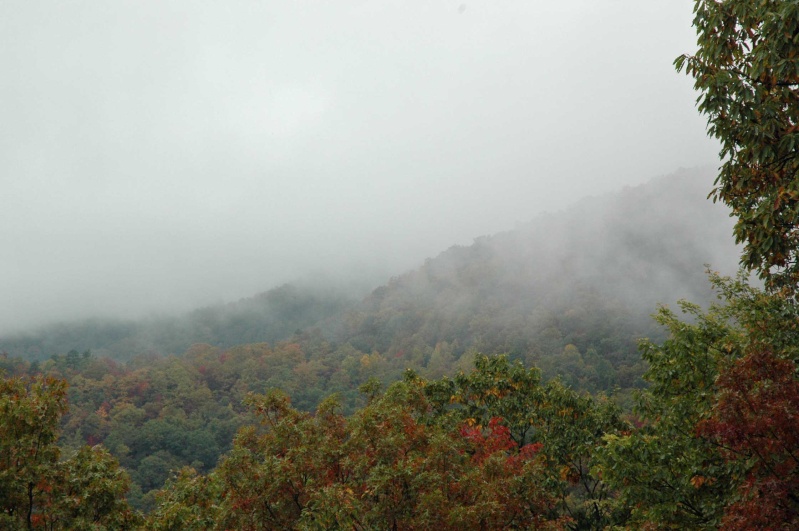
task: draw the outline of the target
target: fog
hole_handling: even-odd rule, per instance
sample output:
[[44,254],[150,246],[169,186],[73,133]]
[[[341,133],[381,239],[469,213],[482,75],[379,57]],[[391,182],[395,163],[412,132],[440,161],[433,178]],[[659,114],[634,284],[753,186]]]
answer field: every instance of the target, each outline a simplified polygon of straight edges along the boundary
[[214,302],[235,300],[289,281],[309,279],[378,284],[455,244],[469,244],[477,236],[507,230],[545,211],[557,211],[585,196],[609,192],[685,167],[715,164],[718,146],[705,135],[705,120],[696,113],[690,79],[674,72],[672,60],[695,47],[691,0],[578,0],[554,2],[440,2],[116,1],[112,2],[11,0],[0,3],[0,298],[0,333],[59,319],[180,311]]

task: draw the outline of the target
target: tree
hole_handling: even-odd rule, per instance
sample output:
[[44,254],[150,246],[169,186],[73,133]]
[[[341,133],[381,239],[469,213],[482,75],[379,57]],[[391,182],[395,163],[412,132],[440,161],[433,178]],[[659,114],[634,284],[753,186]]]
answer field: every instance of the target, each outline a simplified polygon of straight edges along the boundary
[[59,420],[67,409],[65,381],[39,376],[29,378],[0,378],[0,529],[48,529],[53,531],[63,529],[133,529],[138,522],[138,515],[131,511],[124,497],[129,485],[129,478],[110,454],[100,447],[84,447],[69,459],[59,462],[60,450],[56,444],[59,434]]
[[192,468],[187,467],[182,469],[169,480],[158,494],[158,506],[148,517],[146,528],[156,531],[203,531],[212,529],[220,519],[220,512],[222,493],[222,489],[216,475],[201,476]]
[[602,397],[596,399],[577,393],[555,380],[542,385],[538,369],[527,369],[519,362],[511,363],[506,356],[476,355],[474,370],[468,373],[460,373],[452,380],[446,378],[426,384],[426,391],[438,411],[448,402],[454,405],[454,415],[471,426],[486,427],[493,435],[501,427],[517,448],[538,445],[541,462],[545,466],[541,476],[547,492],[557,500],[553,507],[555,513],[568,518],[568,529],[597,529],[624,522],[627,510],[613,503],[613,494],[601,480],[591,472],[592,456],[596,449],[603,444],[603,435],[627,431],[630,427],[621,419],[618,407]]
[[720,394],[711,418],[699,425],[700,432],[724,448],[723,454],[729,461],[746,461],[745,479],[738,489],[739,496],[726,509],[723,521],[724,528],[730,530],[799,528],[799,381],[795,376],[796,365],[771,350],[758,350],[738,361],[719,377]]
[[757,272],[769,288],[795,298],[799,295],[799,136],[799,2],[783,0],[740,0],[718,1],[696,0],[694,25],[698,35],[698,51],[693,55],[683,55],[674,62],[678,70],[684,70],[695,79],[695,88],[701,92],[698,102],[698,109],[707,116],[709,133],[721,141],[721,157],[723,161],[712,197],[730,206],[737,220],[734,231],[737,242],[745,244],[741,264]]
[[742,278],[735,280],[712,275],[711,279],[726,301],[703,312],[694,305],[684,304],[692,322],[684,322],[667,309],[661,309],[657,319],[671,331],[671,338],[661,345],[643,342],[644,356],[651,366],[645,377],[651,385],[639,398],[638,410],[646,423],[639,431],[623,436],[611,435],[599,453],[597,470],[613,488],[620,490],[622,502],[633,509],[631,522],[636,528],[721,529],[735,530],[796,528],[799,523],[799,375],[796,362],[799,357],[799,307],[778,295],[765,293],[747,285]]
[[799,307],[782,297],[750,289],[732,294],[731,304],[736,321],[744,332],[743,355],[724,366],[717,379],[718,392],[715,396],[711,415],[697,426],[697,433],[720,446],[724,458],[741,472],[736,496],[726,508],[722,526],[729,530],[799,528],[799,411]]
[[292,529],[313,504],[319,492],[340,480],[346,423],[338,411],[338,405],[332,398],[322,402],[314,416],[291,408],[289,397],[280,391],[273,390],[265,395],[250,394],[245,401],[258,416],[266,433],[261,433],[253,426],[242,428],[236,436],[233,449],[222,460],[216,472],[224,493],[218,524],[224,529]]
[[100,445],[92,447],[84,446],[71,458],[58,464],[56,469],[57,480],[52,491],[52,502],[42,516],[48,528],[53,530],[62,529],[135,529],[140,517],[129,506],[125,498],[130,485],[130,478],[111,454]]
[[60,416],[66,411],[66,382],[50,378],[35,377],[30,379],[14,378],[0,380],[0,521],[1,527],[21,527],[32,529],[38,518],[38,509],[45,504],[56,480],[56,467],[60,452],[55,443],[58,437]]
[[[741,264],[759,274],[770,294],[761,293],[739,282],[715,280],[727,299],[730,317],[735,318],[737,341],[711,340],[703,345],[696,345],[696,335],[688,335],[689,325],[672,328],[676,349],[689,348],[710,359],[712,370],[717,372],[711,387],[703,389],[700,412],[685,426],[694,430],[679,437],[696,448],[700,441],[725,462],[730,493],[713,504],[713,519],[727,529],[773,529],[799,526],[799,406],[799,315],[797,307],[799,300],[799,2],[780,0],[729,0],[725,2],[696,0],[694,10],[699,49],[694,56],[684,55],[675,61],[676,68],[694,76],[700,111],[708,116],[709,133],[721,141],[722,166],[712,196],[730,206],[737,220],[734,231],[737,242],[745,244]],[[692,371],[686,367],[653,365],[679,381]],[[691,479],[698,492],[719,478],[703,473]],[[677,394],[671,405],[691,404],[691,393]],[[669,405],[668,398],[653,387],[654,402]],[[664,434],[665,417],[656,417],[652,428]],[[610,443],[607,448],[616,452],[632,441]]]
[[645,423],[641,428],[631,433],[606,436],[607,444],[598,451],[596,472],[615,490],[619,491],[621,502],[632,509],[631,526],[644,529],[658,525],[665,529],[716,529],[720,521],[725,505],[733,491],[732,476],[718,447],[706,438],[699,437],[696,432],[697,423],[709,416],[716,389],[715,381],[723,358],[740,355],[742,338],[728,323],[730,315],[726,306],[713,307],[708,313],[702,313],[698,307],[685,303],[683,307],[695,324],[687,324],[666,308],[661,308],[655,319],[670,331],[671,337],[661,345],[646,341],[642,343],[642,354],[650,367],[643,377],[651,385],[638,396],[637,412]]

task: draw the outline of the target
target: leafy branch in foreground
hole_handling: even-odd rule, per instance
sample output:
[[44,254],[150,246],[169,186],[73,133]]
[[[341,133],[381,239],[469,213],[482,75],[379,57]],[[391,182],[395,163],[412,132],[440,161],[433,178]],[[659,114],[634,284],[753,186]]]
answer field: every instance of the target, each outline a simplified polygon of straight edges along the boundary
[[596,472],[620,493],[621,501],[633,509],[631,523],[635,528],[700,529],[782,529],[799,527],[799,410],[799,308],[778,295],[763,293],[747,285],[742,278],[734,280],[711,275],[711,279],[726,300],[724,305],[715,306],[704,312],[694,305],[684,304],[690,322],[683,321],[664,307],[656,319],[670,330],[671,338],[661,345],[644,343],[644,356],[651,366],[645,377],[652,385],[639,396],[638,410],[647,424],[627,436],[606,435],[607,445],[598,449]]
[[728,205],[737,219],[734,231],[737,242],[745,244],[741,264],[758,272],[768,288],[793,298],[797,297],[799,282],[799,2],[780,0],[753,1],[749,0],[716,1],[696,0],[694,25],[698,36],[698,51],[693,55],[684,55],[675,60],[675,66],[692,76],[699,91],[698,109],[708,117],[708,133],[721,141],[722,166],[712,196]]

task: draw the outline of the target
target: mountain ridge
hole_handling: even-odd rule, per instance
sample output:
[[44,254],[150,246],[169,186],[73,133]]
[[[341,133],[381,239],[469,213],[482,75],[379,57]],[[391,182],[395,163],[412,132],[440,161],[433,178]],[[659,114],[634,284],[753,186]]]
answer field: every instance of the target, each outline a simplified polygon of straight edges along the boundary
[[[622,327],[625,337],[634,338],[658,333],[648,317],[659,303],[672,304],[682,297],[705,304],[713,299],[702,265],[708,263],[732,274],[738,254],[731,237],[732,222],[723,210],[705,198],[713,183],[710,169],[693,169],[655,178],[647,183],[602,196],[584,198],[559,212],[542,214],[511,230],[476,238],[469,246],[453,246],[411,271],[390,279],[359,302],[335,290],[284,285],[236,302],[198,309],[178,317],[135,320],[89,320],[77,323],[63,323],[36,331],[0,338],[0,351],[37,360],[71,350],[92,350],[96,355],[125,360],[143,353],[180,354],[196,342],[219,346],[287,340],[301,330],[318,329],[335,343],[348,343],[365,353],[377,352],[426,366],[437,346],[446,345],[456,359],[470,349],[507,352],[527,362],[548,365],[547,359],[557,355],[568,345],[574,345],[584,354],[592,348],[613,360],[613,349],[597,347],[612,334],[607,326]],[[625,351],[635,351],[634,341],[626,341]],[[582,340],[591,334],[600,336],[595,342]]]

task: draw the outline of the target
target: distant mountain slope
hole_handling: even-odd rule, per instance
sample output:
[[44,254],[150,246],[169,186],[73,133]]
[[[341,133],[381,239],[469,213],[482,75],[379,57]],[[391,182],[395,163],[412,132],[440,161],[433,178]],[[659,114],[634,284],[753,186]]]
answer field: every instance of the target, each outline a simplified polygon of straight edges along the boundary
[[659,335],[649,316],[659,303],[674,304],[680,297],[706,304],[711,298],[703,263],[733,274],[737,265],[737,253],[731,237],[732,223],[724,209],[705,199],[712,186],[711,171],[682,171],[612,195],[583,200],[564,212],[543,216],[515,230],[477,239],[472,246],[451,248],[417,270],[399,277],[373,292],[359,309],[351,313],[339,338],[365,352],[376,351],[424,366],[458,358],[471,348],[491,352],[502,351],[544,368],[547,372],[564,374],[574,384],[605,388],[609,383],[630,386],[642,369],[636,347],[637,337]]
[[33,360],[46,358],[72,350],[90,350],[97,356],[105,356],[119,360],[126,360],[143,353],[156,353],[160,355],[181,354],[195,343],[207,343],[221,348],[248,343],[268,342],[272,343],[291,337],[295,331],[327,322],[330,326],[336,322],[335,317],[357,302],[339,292],[329,289],[315,289],[284,285],[274,289],[234,303],[198,309],[179,317],[155,317],[139,320],[120,321],[100,319],[61,323],[29,332],[0,338],[0,352]]
[[734,273],[738,256],[731,237],[732,222],[723,208],[705,199],[714,179],[711,171],[685,170],[615,194],[584,199],[565,211],[544,215],[511,231],[476,239],[473,245],[452,247],[416,270],[391,280],[357,304],[332,287],[326,290],[284,286],[233,304],[197,310],[181,317],[119,322],[96,320],[48,327],[28,334],[0,338],[0,351],[36,360],[72,350],[92,350],[95,355],[124,360],[146,353],[180,354],[197,342],[218,347],[292,339],[302,345],[304,335],[295,331],[317,329],[313,336],[329,341],[330,353],[347,360],[352,383],[360,378],[354,364],[369,365],[372,373],[395,378],[409,365],[436,377],[463,365],[469,351],[505,352],[543,368],[550,375],[561,374],[567,382],[590,390],[636,386],[644,369],[637,350],[637,338],[662,334],[649,317],[659,303],[673,304],[679,297],[705,304],[712,298],[702,264],[708,263],[726,273]]

